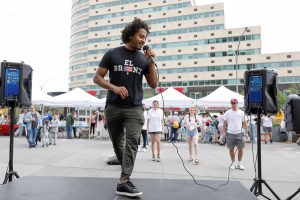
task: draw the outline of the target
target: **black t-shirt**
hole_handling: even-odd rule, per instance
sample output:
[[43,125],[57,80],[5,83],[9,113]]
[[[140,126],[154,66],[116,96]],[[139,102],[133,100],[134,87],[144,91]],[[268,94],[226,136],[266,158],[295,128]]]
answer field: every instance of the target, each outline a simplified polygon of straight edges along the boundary
[[104,55],[98,67],[103,67],[108,69],[109,73],[110,83],[111,83],[117,86],[124,86],[128,90],[129,96],[123,100],[120,95],[115,94],[113,91],[109,90],[107,95],[106,102],[108,104],[112,104],[119,107],[138,107],[142,106],[143,92],[142,84],[143,76],[149,73],[149,64],[148,60],[142,52],[138,50],[132,51],[128,50],[125,46],[121,46],[110,50]]

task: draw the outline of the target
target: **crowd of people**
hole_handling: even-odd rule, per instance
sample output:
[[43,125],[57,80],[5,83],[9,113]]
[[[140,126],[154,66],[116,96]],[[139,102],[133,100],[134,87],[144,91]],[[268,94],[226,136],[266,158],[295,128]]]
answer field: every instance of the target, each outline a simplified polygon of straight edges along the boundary
[[[19,128],[14,132],[15,136],[26,136],[27,142],[29,148],[33,148],[37,147],[38,142],[41,142],[41,147],[49,147],[49,145],[57,145],[58,135],[60,127],[66,132],[66,138],[69,139],[80,137],[76,133],[76,129],[74,126],[75,121],[78,120],[75,110],[71,110],[66,116],[65,118],[63,114],[52,114],[47,110],[43,115],[41,111],[36,111],[36,107],[32,106],[28,108],[23,108],[18,116],[17,123]],[[100,115],[98,111],[93,111],[89,117],[87,123],[89,126],[89,133],[91,137],[94,137],[98,120],[103,120],[104,116]],[[63,126],[61,121],[64,121]]]

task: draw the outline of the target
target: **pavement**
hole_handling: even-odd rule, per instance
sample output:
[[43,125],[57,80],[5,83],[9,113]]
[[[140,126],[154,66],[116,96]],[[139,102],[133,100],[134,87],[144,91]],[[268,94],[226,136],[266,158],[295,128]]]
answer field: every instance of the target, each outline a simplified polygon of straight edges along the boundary
[[[116,178],[116,183],[120,173],[120,166],[116,165],[113,166],[105,164],[108,158],[114,155],[111,143],[108,139],[104,140],[96,139],[59,139],[57,145],[45,148],[40,145],[36,148],[28,149],[25,137],[16,137],[14,141],[14,169],[21,177],[28,176],[52,176],[75,177],[103,177]],[[228,172],[230,181],[238,181],[248,189],[250,188],[254,181],[255,173],[253,158],[256,153],[256,144],[254,144],[253,149],[251,144],[247,143],[244,153],[243,164],[247,170],[229,170],[230,161],[228,151],[226,147],[213,144],[200,144],[199,148],[200,152],[200,161],[199,165],[188,162],[188,148],[186,142],[177,142],[175,144],[187,170],[192,174],[199,183],[203,180],[220,180],[226,182],[228,178]],[[296,191],[300,186],[300,146],[294,143],[290,144],[281,143],[265,144],[263,142],[261,155],[262,157],[262,177],[270,186],[280,198],[284,199]],[[151,158],[151,153],[149,149],[145,152],[138,152],[132,177],[133,183],[135,178],[158,179],[183,179],[193,181],[191,176],[185,170],[181,160],[177,153],[175,146],[171,143],[161,142],[161,162],[153,162]],[[3,182],[8,163],[9,147],[9,137],[5,136],[0,136],[0,183]],[[272,199],[276,199],[270,193],[268,189],[263,185],[263,193]],[[300,199],[300,193],[292,199]]]

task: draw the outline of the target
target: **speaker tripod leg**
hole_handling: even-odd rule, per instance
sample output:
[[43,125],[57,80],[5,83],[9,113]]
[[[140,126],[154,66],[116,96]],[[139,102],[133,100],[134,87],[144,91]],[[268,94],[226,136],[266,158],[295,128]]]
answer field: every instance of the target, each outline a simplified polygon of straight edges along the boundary
[[11,181],[14,175],[18,180],[19,177],[20,179],[20,177],[17,172],[13,172],[15,171],[11,172],[7,172],[5,176],[5,178],[3,182],[3,184],[5,184]]
[[277,195],[267,183],[265,180],[262,180],[262,183],[265,184],[265,185],[269,190],[276,198],[278,200],[280,200],[279,196]]

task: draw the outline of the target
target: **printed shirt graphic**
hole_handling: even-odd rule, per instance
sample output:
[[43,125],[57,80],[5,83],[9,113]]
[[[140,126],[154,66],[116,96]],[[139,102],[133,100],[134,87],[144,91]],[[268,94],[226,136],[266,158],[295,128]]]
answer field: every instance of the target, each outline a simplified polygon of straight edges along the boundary
[[110,50],[104,55],[98,67],[103,67],[109,70],[109,74],[110,82],[111,83],[117,86],[124,86],[128,91],[129,95],[127,98],[123,99],[118,95],[109,90],[107,95],[107,99],[106,103],[114,105],[120,107],[142,107],[143,91],[142,85],[143,75],[149,74],[149,63],[148,61],[142,52],[137,50],[133,51],[128,50],[125,46],[121,46]]

